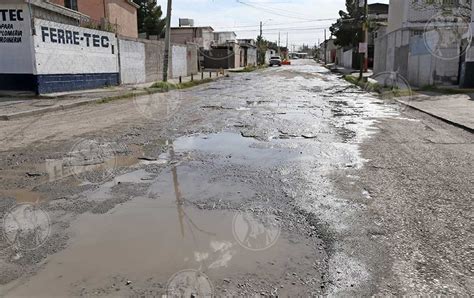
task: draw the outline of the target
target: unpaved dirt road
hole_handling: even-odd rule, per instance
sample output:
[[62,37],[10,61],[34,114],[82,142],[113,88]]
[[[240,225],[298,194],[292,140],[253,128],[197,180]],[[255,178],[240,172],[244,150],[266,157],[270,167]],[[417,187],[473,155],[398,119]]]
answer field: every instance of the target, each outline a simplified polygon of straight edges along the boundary
[[211,295],[396,295],[429,294],[468,295],[473,293],[472,264],[472,219],[474,138],[472,134],[415,111],[384,101],[353,86],[311,61],[300,60],[295,65],[236,75],[191,89],[89,106],[1,123],[0,182],[0,210],[3,233],[0,243],[0,296],[50,296]]

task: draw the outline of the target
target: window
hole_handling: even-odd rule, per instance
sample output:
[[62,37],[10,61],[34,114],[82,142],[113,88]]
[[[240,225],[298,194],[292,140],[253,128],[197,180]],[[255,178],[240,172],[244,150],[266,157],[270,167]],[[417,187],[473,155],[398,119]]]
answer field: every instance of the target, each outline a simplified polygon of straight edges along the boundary
[[70,9],[78,11],[78,9],[77,0],[65,0],[65,7],[66,7]]

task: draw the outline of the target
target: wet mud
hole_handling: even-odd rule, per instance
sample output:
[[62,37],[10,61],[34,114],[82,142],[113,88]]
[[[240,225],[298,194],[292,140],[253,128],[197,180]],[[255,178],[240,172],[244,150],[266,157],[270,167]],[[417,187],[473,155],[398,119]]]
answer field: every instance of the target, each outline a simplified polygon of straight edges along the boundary
[[373,204],[381,194],[369,182],[373,172],[366,170],[368,166],[386,167],[385,160],[376,161],[372,141],[388,129],[380,123],[420,125],[420,121],[402,117],[396,107],[356,88],[312,62],[302,61],[292,66],[235,76],[180,92],[178,103],[170,110],[144,115],[137,112],[135,120],[73,138],[53,142],[40,141],[23,148],[1,153],[0,212],[5,213],[19,203],[29,203],[41,207],[51,219],[48,241],[34,250],[24,251],[6,241],[0,242],[0,294],[8,296],[59,296],[72,295],[99,296],[164,295],[176,284],[180,274],[199,272],[198,284],[216,295],[360,295],[413,293],[408,290],[400,290],[399,277],[393,271],[394,263],[386,227]]

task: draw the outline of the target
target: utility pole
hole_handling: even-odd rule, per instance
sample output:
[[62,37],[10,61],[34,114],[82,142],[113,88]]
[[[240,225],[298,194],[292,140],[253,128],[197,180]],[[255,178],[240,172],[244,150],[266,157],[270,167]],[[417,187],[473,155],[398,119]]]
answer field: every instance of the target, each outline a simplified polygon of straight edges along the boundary
[[165,36],[165,49],[164,53],[163,70],[163,82],[167,82],[168,80],[169,57],[170,49],[171,22],[172,8],[172,0],[168,0],[167,5],[166,29]]
[[327,42],[326,37],[327,37],[326,33],[326,29],[324,29],[324,64],[327,65]]
[[367,72],[368,72],[368,48],[369,34],[369,30],[368,11],[368,0],[365,0],[365,8],[364,6],[365,12],[365,42],[367,45],[364,57],[364,71]]
[[[359,44],[360,70],[359,76],[359,80],[363,80],[363,74],[364,70],[367,71],[368,61],[368,8],[368,0],[364,0],[364,12],[362,24],[362,40],[361,44]],[[365,43],[364,48],[365,46],[365,53],[360,53],[360,46],[362,44]]]
[[260,25],[260,36],[262,39],[263,33],[263,23],[261,20]]
[[278,38],[278,53],[281,58],[281,52],[280,41],[280,36],[281,38],[280,33],[279,31]]

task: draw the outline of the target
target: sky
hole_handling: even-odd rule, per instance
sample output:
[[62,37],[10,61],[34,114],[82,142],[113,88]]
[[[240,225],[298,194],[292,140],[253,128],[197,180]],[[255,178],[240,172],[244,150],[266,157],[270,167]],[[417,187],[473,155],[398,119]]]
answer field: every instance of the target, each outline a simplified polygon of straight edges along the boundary
[[[324,40],[324,29],[327,28],[327,37],[329,37],[329,27],[337,19],[339,10],[345,10],[345,0],[173,0],[172,26],[178,26],[178,18],[193,18],[196,26],[211,26],[216,31],[234,31],[241,38],[256,38],[259,33],[259,22],[264,22],[263,35],[265,39],[277,42],[279,33],[281,45],[286,47],[288,35],[288,44],[290,49],[297,48],[303,44],[314,45]],[[167,0],[158,0],[158,4],[162,6],[165,15]],[[369,0],[369,4],[374,3],[388,3],[390,0]]]

